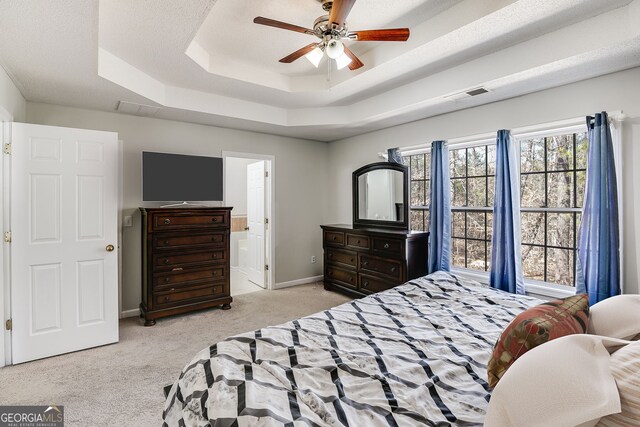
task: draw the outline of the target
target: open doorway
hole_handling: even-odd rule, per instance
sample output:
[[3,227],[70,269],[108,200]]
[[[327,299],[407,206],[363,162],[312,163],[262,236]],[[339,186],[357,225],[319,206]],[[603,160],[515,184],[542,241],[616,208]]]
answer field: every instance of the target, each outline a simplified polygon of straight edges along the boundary
[[230,291],[233,296],[272,288],[273,282],[273,228],[273,156],[239,153],[223,152],[225,176],[224,204],[234,208],[231,212],[230,260],[231,270]]

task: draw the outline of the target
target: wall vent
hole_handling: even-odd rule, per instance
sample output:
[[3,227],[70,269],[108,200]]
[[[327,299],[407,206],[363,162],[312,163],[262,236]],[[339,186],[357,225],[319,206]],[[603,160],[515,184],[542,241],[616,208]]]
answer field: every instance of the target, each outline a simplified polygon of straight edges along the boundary
[[489,92],[488,91],[488,90],[482,87],[474,89],[473,89],[469,91],[466,91],[466,95],[467,94],[470,96],[475,96]]
[[155,115],[162,107],[141,104],[124,101],[119,101],[117,106],[116,111],[123,113],[139,116],[151,117]]
[[476,88],[459,92],[455,92],[443,96],[444,100],[456,102],[475,96],[489,92],[489,90],[483,87],[478,87]]

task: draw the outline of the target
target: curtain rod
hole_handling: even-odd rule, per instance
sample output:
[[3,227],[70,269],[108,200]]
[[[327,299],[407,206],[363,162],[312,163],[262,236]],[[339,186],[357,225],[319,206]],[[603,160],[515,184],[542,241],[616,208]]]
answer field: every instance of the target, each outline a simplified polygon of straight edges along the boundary
[[[520,127],[511,129],[512,136],[515,138],[522,138],[531,137],[551,131],[560,130],[568,130],[582,126],[586,126],[585,116],[581,116],[563,120]],[[496,132],[492,132],[448,139],[446,143],[450,146],[454,145],[458,148],[462,148],[478,144],[495,142]],[[430,151],[430,142],[423,143],[399,148],[402,155],[418,154]],[[616,110],[608,113],[609,119],[609,123],[624,121],[625,116],[622,110]],[[387,154],[379,151],[378,156],[381,158],[386,158]]]

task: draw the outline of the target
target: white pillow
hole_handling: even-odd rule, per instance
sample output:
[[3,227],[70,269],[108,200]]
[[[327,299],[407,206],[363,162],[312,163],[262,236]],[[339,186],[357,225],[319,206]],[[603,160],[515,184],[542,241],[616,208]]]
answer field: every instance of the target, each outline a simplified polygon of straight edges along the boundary
[[626,294],[608,298],[595,304],[590,307],[590,312],[588,332],[590,334],[623,339],[628,340],[640,333],[640,294]]
[[621,346],[628,342],[611,338],[582,334],[574,334],[555,339],[534,348],[523,355],[509,368],[498,383],[492,394],[485,420],[485,427],[519,426],[564,427],[582,425],[595,425],[601,417],[621,411],[620,399],[616,383],[609,366],[610,356],[607,347]]
[[603,417],[598,424],[598,427],[605,426],[607,427],[636,426],[640,425],[640,340],[627,345],[614,353],[610,359],[610,367],[613,375],[616,381],[621,401],[621,412]]

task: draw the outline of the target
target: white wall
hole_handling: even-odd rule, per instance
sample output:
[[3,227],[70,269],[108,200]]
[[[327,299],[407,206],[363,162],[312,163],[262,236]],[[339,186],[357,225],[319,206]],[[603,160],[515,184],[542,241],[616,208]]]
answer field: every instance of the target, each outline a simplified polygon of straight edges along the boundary
[[234,207],[231,215],[238,216],[246,216],[247,212],[247,165],[257,161],[254,159],[227,157],[225,161],[225,192],[224,196],[226,204]]
[[327,199],[328,163],[328,149],[325,143],[215,127],[44,104],[27,103],[27,121],[31,123],[103,130],[116,131],[123,142],[123,215],[133,215],[134,227],[123,229],[122,257],[123,261],[123,311],[137,308],[140,302],[141,287],[140,254],[140,215],[137,207],[142,206],[141,189],[141,154],[142,150],[189,154],[221,156],[222,151],[275,155],[275,169],[273,173],[276,199],[275,214],[275,262],[276,284],[321,275],[321,264],[310,264],[311,255],[321,258],[322,253],[320,225],[323,221],[323,207]]
[[26,118],[26,102],[23,96],[2,67],[0,67],[0,108],[13,117],[13,121],[18,122],[23,122]]
[[346,139],[329,144],[329,190],[332,197],[326,216],[329,222],[351,222],[351,172],[367,163],[380,161],[376,154],[391,147],[417,145],[439,139],[449,139],[491,132],[504,128],[515,128],[589,115],[602,111],[622,110],[628,116],[623,125],[623,164],[624,280],[625,292],[638,294],[640,278],[640,250],[635,247],[640,240],[640,160],[640,67],[504,101],[455,112]]

